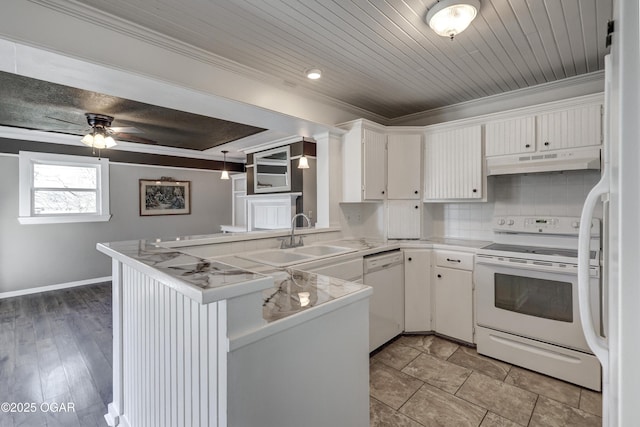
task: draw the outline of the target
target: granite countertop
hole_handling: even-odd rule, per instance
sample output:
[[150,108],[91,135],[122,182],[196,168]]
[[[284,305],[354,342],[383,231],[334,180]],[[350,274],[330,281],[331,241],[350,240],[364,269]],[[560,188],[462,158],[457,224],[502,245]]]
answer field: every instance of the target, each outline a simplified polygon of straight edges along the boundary
[[274,281],[274,287],[263,291],[264,302],[263,307],[263,317],[268,323],[335,300],[356,292],[371,288],[365,285],[318,274],[306,272],[289,268],[283,271],[279,271],[272,274]]
[[[160,272],[161,280],[198,302],[205,303],[253,292],[263,292],[263,318],[269,323],[369,288],[365,285],[295,269],[297,267],[277,268],[231,254],[223,256],[200,257],[188,253],[189,247],[166,247],[163,241],[141,240],[98,244],[98,250],[122,261],[132,262],[148,267],[147,272]],[[492,243],[484,241],[433,237],[425,240],[399,240],[381,241],[359,238],[320,242],[319,245],[338,245],[355,250],[343,256],[365,256],[384,251],[410,247],[426,247],[437,248],[442,246],[451,249],[474,250]],[[197,238],[192,238],[193,245],[197,245]],[[304,261],[311,262],[319,259]]]
[[98,250],[114,258],[129,264],[139,263],[136,267],[144,266],[149,268],[143,269],[147,273],[153,271],[162,273],[160,280],[170,285],[180,292],[201,303],[206,303],[235,296],[246,292],[238,288],[234,289],[235,285],[245,284],[252,285],[249,289],[259,290],[269,287],[270,281],[269,277],[259,273],[239,268],[216,260],[199,258],[179,251],[179,250],[160,247],[154,242],[140,240],[98,244]]

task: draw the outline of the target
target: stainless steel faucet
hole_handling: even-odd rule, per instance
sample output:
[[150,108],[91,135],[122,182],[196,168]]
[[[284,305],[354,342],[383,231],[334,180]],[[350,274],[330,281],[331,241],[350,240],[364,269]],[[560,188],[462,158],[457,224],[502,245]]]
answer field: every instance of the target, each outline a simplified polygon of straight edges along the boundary
[[291,233],[288,244],[286,239],[283,239],[281,245],[281,249],[298,247],[304,245],[302,238],[300,235],[298,242],[295,242],[295,235],[296,219],[299,217],[303,217],[307,222],[307,226],[311,228],[311,221],[304,213],[300,213],[293,216],[291,222]]

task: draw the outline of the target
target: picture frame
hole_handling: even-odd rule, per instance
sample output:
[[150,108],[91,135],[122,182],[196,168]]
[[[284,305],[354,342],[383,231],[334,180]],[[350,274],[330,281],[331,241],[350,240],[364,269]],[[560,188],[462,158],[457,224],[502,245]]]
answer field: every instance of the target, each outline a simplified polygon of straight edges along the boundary
[[139,179],[139,208],[140,216],[181,215],[187,215],[191,213],[191,200],[190,181],[176,180],[172,178],[163,177],[159,179]]

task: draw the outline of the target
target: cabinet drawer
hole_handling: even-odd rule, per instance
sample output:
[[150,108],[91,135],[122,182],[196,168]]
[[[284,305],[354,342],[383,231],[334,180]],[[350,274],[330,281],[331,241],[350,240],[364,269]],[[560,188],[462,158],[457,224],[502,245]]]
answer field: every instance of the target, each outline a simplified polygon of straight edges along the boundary
[[474,254],[470,253],[447,251],[436,251],[436,264],[439,266],[459,269],[468,270],[473,270],[474,258]]

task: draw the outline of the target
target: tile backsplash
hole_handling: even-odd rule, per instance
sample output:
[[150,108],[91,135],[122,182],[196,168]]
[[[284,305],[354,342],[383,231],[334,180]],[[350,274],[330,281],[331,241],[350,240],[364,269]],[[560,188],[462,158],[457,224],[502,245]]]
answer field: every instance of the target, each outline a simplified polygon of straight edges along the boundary
[[[453,203],[441,205],[425,205],[431,217],[430,231],[429,235],[438,235],[449,237],[493,240],[492,217],[498,215],[528,215],[580,216],[582,207],[587,194],[600,178],[600,171],[584,170],[549,173],[494,176],[488,178],[489,201],[485,203]],[[598,206],[594,216],[601,218],[601,206]]]

